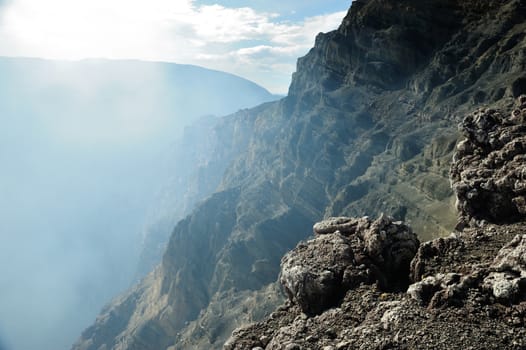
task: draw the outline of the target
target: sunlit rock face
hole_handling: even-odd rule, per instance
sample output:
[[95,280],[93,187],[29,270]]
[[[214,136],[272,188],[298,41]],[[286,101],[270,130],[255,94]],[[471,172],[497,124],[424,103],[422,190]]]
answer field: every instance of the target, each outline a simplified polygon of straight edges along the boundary
[[[214,130],[226,136],[216,149],[239,149],[239,154],[218,152],[211,158],[216,162],[228,162],[216,194],[206,200],[175,228],[157,275],[149,275],[161,286],[154,295],[144,289],[138,295],[131,294],[112,305],[115,310],[134,304],[134,327],[130,326],[130,317],[124,316],[114,329],[101,318],[79,341],[73,349],[97,349],[102,346],[118,349],[158,349],[170,342],[172,348],[219,349],[236,326],[258,320],[273,309],[284,297],[272,293],[271,285],[277,280],[283,255],[311,234],[313,224],[324,217],[378,217],[384,212],[409,224],[422,242],[450,232],[456,222],[453,193],[449,181],[449,167],[459,137],[457,126],[466,113],[482,105],[511,105],[523,87],[517,78],[524,75],[524,8],[519,1],[490,2],[433,0],[429,1],[404,1],[371,0],[355,2],[338,30],[318,36],[312,50],[299,61],[287,98],[229,116]],[[357,302],[373,307],[373,300],[381,295],[368,291],[365,298],[345,304],[352,310]],[[151,303],[161,299],[167,303],[155,312],[141,313]],[[346,238],[335,235],[341,243],[338,255],[347,256]],[[338,281],[337,274],[320,276],[312,281]],[[298,327],[305,325],[298,305],[296,311]],[[270,341],[266,334],[255,332],[263,338],[254,348]],[[283,338],[297,328],[287,328],[283,322]],[[407,300],[397,305],[402,309],[417,301]],[[371,316],[371,322],[380,316],[381,309]],[[327,318],[343,323],[343,317]],[[334,332],[327,331],[327,337],[334,337]],[[384,296],[386,302],[398,301]],[[313,315],[322,310],[309,310]],[[288,314],[282,308],[277,313]]]

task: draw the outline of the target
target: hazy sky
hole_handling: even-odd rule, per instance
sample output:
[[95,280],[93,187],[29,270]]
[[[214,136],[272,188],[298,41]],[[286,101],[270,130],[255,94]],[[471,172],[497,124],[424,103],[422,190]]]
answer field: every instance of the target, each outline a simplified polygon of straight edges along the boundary
[[[0,350],[67,350],[94,319],[99,310],[117,294],[129,287],[137,268],[143,234],[149,231],[150,223],[155,224],[159,212],[171,214],[172,207],[158,204],[166,191],[173,191],[178,168],[174,155],[194,149],[174,149],[177,139],[185,127],[201,116],[213,114],[224,115],[268,101],[273,96],[247,82],[229,75],[188,66],[131,61],[86,60],[81,62],[47,61],[36,59],[0,59],[0,233]],[[167,236],[172,228],[167,227],[164,232]]]
[[229,72],[245,77],[258,83],[275,93],[286,93],[297,58],[304,55],[313,44],[316,33],[337,29],[352,0],[230,0],[4,0],[0,0],[0,55],[66,59],[99,58],[126,58],[194,64]]

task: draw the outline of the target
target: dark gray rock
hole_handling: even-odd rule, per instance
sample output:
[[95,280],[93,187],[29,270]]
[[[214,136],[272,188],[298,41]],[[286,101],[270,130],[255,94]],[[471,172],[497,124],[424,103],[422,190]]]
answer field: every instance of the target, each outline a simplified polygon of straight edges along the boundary
[[[469,302],[469,295],[478,295],[480,300],[484,300],[488,303],[495,301],[508,305],[519,303],[526,301],[526,235],[517,235],[499,251],[492,264],[488,266],[479,266],[464,274],[454,273],[439,273],[425,278],[409,286],[407,293],[414,299],[431,308],[435,308],[450,305],[463,305]],[[451,252],[442,252],[438,257],[446,256]]]
[[282,258],[280,281],[291,301],[298,304],[307,315],[319,314],[330,307],[338,305],[347,291],[361,284],[378,282],[380,286],[386,290],[396,290],[406,288],[409,274],[409,265],[419,246],[418,238],[406,224],[383,215],[374,222],[366,217],[358,219],[348,218],[330,218],[314,225],[315,231],[325,233],[301,244]]
[[[370,284],[363,284],[347,291],[338,306],[326,310],[318,315],[307,317],[300,306],[293,303],[283,306],[274,312],[270,318],[235,331],[224,349],[229,350],[249,349],[257,343],[261,333],[272,339],[264,349],[271,350],[282,350],[289,344],[295,344],[304,349],[460,349],[471,348],[523,350],[526,345],[526,296],[523,289],[510,279],[504,280],[492,277],[493,273],[514,274],[519,280],[524,266],[524,250],[526,238],[523,234],[516,235],[524,230],[524,223],[504,226],[489,225],[483,228],[469,229],[455,237],[427,246],[436,248],[433,254],[418,256],[424,273],[430,275],[411,285],[406,293],[387,293]],[[317,237],[327,239],[328,234]]]
[[370,223],[369,227],[356,232],[362,240],[367,254],[378,271],[376,278],[380,281],[380,286],[387,290],[398,290],[406,288],[409,278],[409,266],[418,249],[420,243],[416,235],[409,226],[400,221],[396,221],[382,214],[376,221]]
[[[265,105],[225,118],[230,121],[215,129],[230,150],[241,150],[231,158],[218,187],[219,192],[237,189],[239,193],[228,206],[233,212],[214,215],[225,204],[212,208],[200,203],[192,216],[193,224],[175,231],[163,261],[165,285],[170,294],[167,305],[147,315],[155,320],[168,315],[166,324],[182,325],[184,329],[167,328],[173,348],[218,349],[235,326],[259,320],[265,315],[251,316],[251,307],[232,309],[225,321],[214,316],[243,297],[247,290],[255,293],[277,279],[281,257],[310,234],[315,221],[324,216],[378,216],[381,212],[391,213],[399,220],[408,221],[423,240],[450,233],[456,221],[448,175],[449,164],[457,141],[456,125],[465,114],[481,104],[507,104],[512,93],[508,85],[524,72],[524,7],[520,1],[508,0],[496,2],[433,0],[369,0],[355,3],[337,31],[319,35],[312,50],[300,60],[288,96],[278,102]],[[275,311],[270,318],[273,326],[245,332],[251,336],[228,347],[238,349],[269,348],[261,337],[273,337],[275,330],[283,328],[283,339],[309,349],[335,346],[345,340],[344,327],[353,328],[378,301],[388,301],[394,298],[389,288],[408,286],[402,279],[408,274],[384,274],[397,259],[389,250],[371,256],[364,249],[366,245],[379,253],[384,245],[380,235],[365,239],[341,227],[341,235],[351,242],[356,269],[349,267],[343,281],[360,280],[362,271],[379,284],[361,284],[347,292],[340,305],[310,319],[313,328],[305,333],[301,319],[287,334],[286,329],[303,310],[293,303],[287,310]],[[112,331],[104,324],[85,340],[98,346],[123,334],[122,342],[141,345],[146,340],[134,330],[144,329],[154,335],[158,330],[157,323],[139,316],[143,305],[137,302],[137,327]],[[353,343],[359,340],[365,349],[388,348],[397,332],[379,336],[379,345],[370,340],[376,328],[367,326],[363,334],[356,332],[350,347],[360,348]],[[231,229],[216,230],[215,221],[222,222],[230,215],[236,216]],[[208,161],[222,161],[223,144],[210,145],[218,154]],[[440,335],[445,328],[454,336],[459,329],[441,324],[433,335]],[[453,324],[464,319],[452,316],[447,319]],[[197,305],[189,314],[182,305]],[[306,344],[304,339],[310,335],[318,338]],[[195,290],[207,292],[203,299]],[[416,320],[426,320],[427,315],[419,315]],[[417,301],[407,300],[408,305],[417,305]],[[138,300],[151,300],[142,295]],[[408,320],[413,310],[407,310]]]
[[464,242],[454,235],[448,237],[435,239],[421,244],[415,256],[411,262],[410,271],[410,278],[412,282],[416,282],[420,281],[425,273],[429,268],[430,261],[440,256],[447,256],[452,253],[462,250],[464,246]]
[[524,107],[524,97],[520,97],[516,104],[517,108],[510,114],[494,109],[486,109],[480,110],[466,117],[459,127],[465,138],[458,144],[451,170],[452,186],[457,198],[457,208],[461,215],[458,228],[484,220],[497,223],[518,221],[524,218],[526,214],[526,167],[524,163],[526,156],[526,126],[522,123],[521,111]]
[[361,218],[337,217],[332,217],[317,223],[313,226],[313,230],[315,234],[324,234],[333,233],[337,231],[343,234],[349,235],[354,233],[358,230],[365,225],[369,225],[368,217]]
[[282,260],[280,280],[290,300],[297,303],[306,314],[318,314],[328,308],[337,304],[347,289],[344,285],[344,275],[348,266],[352,266],[354,257],[350,240],[340,234],[335,234],[319,236],[305,243],[301,243],[293,250],[285,255]]

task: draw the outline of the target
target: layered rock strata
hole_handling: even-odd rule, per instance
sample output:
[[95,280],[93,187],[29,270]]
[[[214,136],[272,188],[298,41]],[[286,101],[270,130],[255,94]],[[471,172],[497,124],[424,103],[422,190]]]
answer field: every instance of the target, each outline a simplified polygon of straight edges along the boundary
[[[276,310],[267,320],[236,330],[224,346],[225,350],[248,349],[325,349],[522,349],[526,348],[526,228],[524,213],[518,210],[506,217],[508,224],[497,225],[478,221],[474,226],[446,237],[420,244],[409,228],[400,222],[392,222],[383,217],[371,224],[368,219],[333,218],[313,225],[318,236],[314,239],[300,244],[283,258],[280,282],[289,297],[289,302]],[[486,110],[466,117],[462,125],[479,125],[492,130],[486,133],[477,128],[467,136],[480,135],[478,143],[485,146],[485,153],[473,152],[471,157],[465,155],[467,141],[460,141],[451,173],[456,175],[460,164],[471,174],[487,174],[487,164],[480,157],[489,154],[501,154],[508,144],[520,143],[524,136],[519,132],[509,133],[509,128],[517,125],[516,121],[503,118],[504,111]],[[519,171],[526,165],[526,149],[514,147],[515,152],[510,160]],[[491,195],[514,202],[510,188],[506,186],[494,186]],[[462,219],[467,213],[461,209],[468,207],[473,208],[475,198],[464,197],[464,192],[457,192],[462,205],[459,215]],[[411,282],[406,291],[389,288],[397,279]],[[484,217],[487,212],[474,209],[470,213],[476,218]],[[505,141],[481,142],[498,138],[494,135],[510,135]],[[502,164],[495,172],[502,170],[505,175],[512,169]],[[382,252],[382,263],[378,264],[377,252]],[[360,255],[369,257],[360,261],[355,257]],[[392,280],[383,280],[381,276],[389,276]],[[397,261],[403,262],[399,269]],[[384,256],[395,257],[394,261]]]
[[[482,105],[507,106],[525,91],[526,8],[523,1],[370,0],[354,2],[338,30],[317,36],[314,48],[300,60],[287,97],[282,100],[229,116],[214,129],[224,144],[210,145],[216,151],[211,158],[198,156],[213,164],[226,164],[216,194],[202,201],[190,215],[175,227],[158,272],[145,280],[138,289],[116,300],[82,336],[74,350],[116,349],[163,350],[167,345],[177,349],[219,349],[236,326],[261,319],[281,301],[279,294],[270,295],[280,270],[280,260],[284,254],[310,235],[312,225],[322,217],[377,217],[384,212],[411,225],[421,240],[447,235],[456,223],[454,196],[449,184],[449,167],[458,139],[457,125],[465,114]],[[381,295],[387,301],[396,301],[400,294],[376,291],[375,287],[361,285],[355,290],[371,290],[361,303],[367,305]],[[355,298],[353,293],[345,293],[342,306],[347,298]]]

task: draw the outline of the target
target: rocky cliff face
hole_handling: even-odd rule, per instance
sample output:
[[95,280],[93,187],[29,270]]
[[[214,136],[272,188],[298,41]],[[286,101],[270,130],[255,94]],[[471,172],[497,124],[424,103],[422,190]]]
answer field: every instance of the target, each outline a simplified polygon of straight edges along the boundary
[[[183,135],[174,146],[174,152],[169,160],[169,167],[174,175],[165,185],[155,211],[145,233],[140,260],[138,266],[138,278],[143,277],[147,274],[160,262],[174,227],[181,219],[190,214],[196,205],[215,192],[219,185],[227,168],[234,158],[246,149],[252,133],[252,125],[243,117],[248,111],[242,110],[230,117],[220,118],[213,116],[204,116],[195,123],[185,128]],[[266,108],[264,104],[257,108]]]
[[[522,82],[526,64],[525,3],[514,0],[491,2],[433,0],[425,1],[404,1],[370,0],[355,2],[338,30],[317,36],[315,47],[299,62],[288,96],[281,101],[231,116],[215,130],[228,138],[231,148],[242,151],[228,159],[220,153],[213,159],[228,162],[216,193],[200,205],[175,228],[160,266],[134,290],[114,301],[82,336],[73,349],[218,349],[235,326],[260,319],[282,301],[273,282],[278,278],[280,258],[299,241],[309,236],[313,222],[324,216],[379,216],[381,212],[391,213],[394,219],[384,224],[395,229],[397,220],[406,220],[422,241],[451,231],[456,222],[453,193],[449,185],[449,164],[459,136],[456,126],[466,112],[481,104],[508,105],[526,88]],[[330,275],[314,275],[311,282],[369,290],[360,303],[373,308],[378,298],[403,308],[416,301],[401,299],[395,291],[403,288],[403,283],[395,288],[381,272],[386,257],[370,253],[360,258],[370,265],[359,264],[349,270],[337,269]],[[355,257],[362,244],[340,232],[337,236],[342,256]],[[387,287],[378,292],[356,282],[382,280]],[[300,308],[293,303],[284,313],[302,319]],[[331,327],[326,336],[339,340],[338,330]],[[290,295],[298,295],[293,277],[288,288]],[[361,322],[367,314],[362,312],[351,322]],[[337,294],[346,302],[349,294]],[[294,334],[296,328],[290,328],[286,335]],[[309,314],[316,314],[321,310],[311,309]],[[399,266],[407,267],[407,258]]]
[[523,182],[526,176],[523,172],[524,153],[526,145],[524,118],[526,117],[526,96],[522,95],[518,100],[516,107],[513,112],[507,115],[493,109],[482,109],[467,117],[460,126],[465,138],[458,146],[451,170],[452,184],[457,197],[457,208],[462,215],[459,225],[465,225],[483,220],[488,220],[492,222],[504,222],[516,220],[526,214],[526,188]]
[[[289,301],[274,312],[264,321],[236,330],[224,346],[224,350],[247,349],[287,350],[316,349],[332,350],[363,349],[459,349],[473,348],[496,349],[524,349],[526,345],[526,255],[525,214],[521,209],[516,191],[524,186],[525,179],[513,176],[526,169],[526,150],[519,147],[526,132],[518,130],[523,124],[515,109],[512,115],[496,110],[484,110],[468,116],[461,126],[466,138],[458,145],[452,171],[460,212],[460,220],[464,223],[467,208],[472,219],[470,228],[420,245],[409,227],[383,216],[372,223],[370,219],[332,218],[314,225],[315,238],[301,243],[282,259],[280,279]],[[496,157],[507,157],[514,170],[500,164],[493,167],[495,173],[504,172],[495,178],[496,184],[484,195],[491,197],[483,202],[478,195],[465,195],[471,191],[481,192],[488,183],[492,184],[492,178],[467,182],[473,175],[489,174],[488,167]],[[500,225],[474,220],[482,216],[491,222],[508,222]],[[501,199],[502,206],[495,207],[491,196]],[[490,132],[472,132],[474,124]],[[515,193],[498,181],[514,184]],[[487,153],[477,152],[476,144],[483,146]],[[514,133],[508,134],[509,127],[517,127]],[[525,96],[519,99],[519,108],[524,103]],[[499,211],[499,215],[492,216],[493,210]],[[481,163],[480,154],[487,160]],[[510,135],[493,139],[496,135]],[[491,138],[494,142],[483,143]]]

